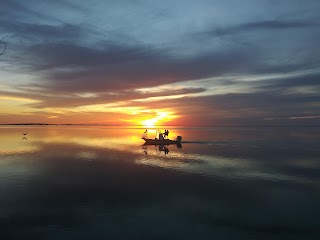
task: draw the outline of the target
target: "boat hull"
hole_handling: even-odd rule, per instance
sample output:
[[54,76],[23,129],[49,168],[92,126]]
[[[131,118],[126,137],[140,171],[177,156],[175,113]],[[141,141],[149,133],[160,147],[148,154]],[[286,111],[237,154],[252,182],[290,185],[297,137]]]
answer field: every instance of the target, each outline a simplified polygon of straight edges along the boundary
[[162,140],[156,139],[149,139],[143,138],[144,141],[145,139],[145,144],[148,145],[162,145],[177,144],[181,142],[173,140],[166,139]]

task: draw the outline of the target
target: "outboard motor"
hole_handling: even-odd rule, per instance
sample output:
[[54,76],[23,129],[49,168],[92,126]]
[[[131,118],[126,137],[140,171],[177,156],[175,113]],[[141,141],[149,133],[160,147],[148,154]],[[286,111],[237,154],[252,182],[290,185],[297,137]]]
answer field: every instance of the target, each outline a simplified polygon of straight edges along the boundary
[[181,142],[182,138],[181,136],[178,136],[176,139],[177,142]]

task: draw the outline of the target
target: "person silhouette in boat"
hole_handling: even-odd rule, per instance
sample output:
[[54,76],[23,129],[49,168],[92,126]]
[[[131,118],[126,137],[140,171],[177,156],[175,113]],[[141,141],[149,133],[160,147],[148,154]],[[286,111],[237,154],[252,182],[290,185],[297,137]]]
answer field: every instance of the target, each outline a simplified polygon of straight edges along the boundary
[[142,135],[142,139],[148,138],[148,130],[146,129]]
[[170,130],[165,130],[165,133],[164,134],[167,139],[168,139],[169,131]]

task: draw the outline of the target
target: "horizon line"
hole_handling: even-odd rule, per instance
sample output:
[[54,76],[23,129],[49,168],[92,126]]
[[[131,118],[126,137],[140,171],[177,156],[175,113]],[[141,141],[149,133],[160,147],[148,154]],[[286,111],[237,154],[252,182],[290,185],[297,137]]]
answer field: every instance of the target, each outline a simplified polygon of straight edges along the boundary
[[123,125],[109,124],[105,124],[77,123],[56,123],[58,124],[52,123],[0,123],[0,126],[54,126],[52,125],[61,126],[98,126],[119,127],[132,127],[151,128],[149,129],[160,127],[180,127],[207,128],[212,127],[210,128],[217,127],[320,127],[320,125],[289,125],[291,124],[283,125],[214,125],[216,126],[208,125],[159,125],[155,125],[151,127],[146,126],[142,125]]

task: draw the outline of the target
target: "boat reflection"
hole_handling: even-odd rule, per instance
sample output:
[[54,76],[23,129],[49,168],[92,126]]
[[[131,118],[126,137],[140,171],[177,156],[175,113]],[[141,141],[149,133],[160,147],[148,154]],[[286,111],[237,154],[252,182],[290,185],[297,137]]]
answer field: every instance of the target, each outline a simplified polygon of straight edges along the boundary
[[158,154],[161,154],[161,152],[164,152],[165,155],[169,154],[170,150],[169,149],[169,145],[176,145],[177,148],[182,148],[182,144],[181,143],[173,144],[162,145],[162,144],[159,145],[155,144],[145,143],[142,145],[142,149],[143,149],[145,154],[147,155],[148,153],[148,148],[150,148],[150,146],[154,146],[155,150]]

